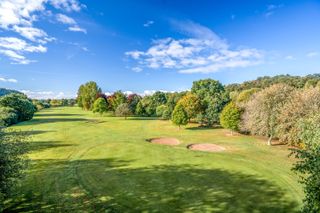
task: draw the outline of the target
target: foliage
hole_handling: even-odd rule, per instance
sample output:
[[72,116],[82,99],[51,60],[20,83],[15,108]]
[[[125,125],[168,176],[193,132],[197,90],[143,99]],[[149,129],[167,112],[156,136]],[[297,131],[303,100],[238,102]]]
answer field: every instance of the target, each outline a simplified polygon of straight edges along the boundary
[[79,106],[86,110],[92,110],[93,104],[97,97],[101,92],[101,90],[96,83],[97,82],[90,81],[85,84],[80,86],[78,90],[77,100],[78,106]]
[[18,116],[17,111],[10,107],[0,107],[0,129],[2,125],[3,126],[9,126],[18,122]]
[[239,126],[241,119],[241,111],[239,107],[233,102],[230,102],[229,104],[225,106],[221,113],[220,118],[220,123],[224,128],[232,130],[237,131],[239,130]]
[[112,111],[116,111],[116,110],[120,104],[126,103],[127,99],[126,95],[121,91],[117,91],[112,94],[112,95],[108,97],[108,103],[110,103],[110,107]]
[[172,121],[174,124],[179,126],[179,129],[181,125],[186,125],[188,122],[188,117],[187,113],[184,108],[181,104],[177,104],[174,110],[173,109],[172,117]]
[[125,120],[130,114],[131,116],[131,111],[128,104],[126,103],[122,103],[124,104],[120,104],[117,108],[115,112],[116,116],[123,117],[125,117]]
[[101,115],[106,112],[108,111],[108,106],[106,100],[103,98],[99,98],[96,100],[95,101],[93,105],[93,113],[99,113]]
[[305,144],[305,149],[295,149],[293,152],[299,160],[294,166],[293,170],[301,174],[301,181],[304,185],[305,197],[304,201],[303,212],[308,213],[316,213],[320,212],[320,149],[320,114],[318,113],[308,118],[301,120],[300,123],[300,138]]
[[280,110],[290,98],[294,88],[284,84],[277,84],[263,90],[255,94],[253,98],[247,103],[243,117],[243,128],[253,134],[265,136],[269,137],[268,145],[271,145],[271,141],[273,137],[277,136],[277,128],[279,124]]
[[197,120],[202,124],[204,124],[208,126],[211,126],[216,123],[217,125],[219,122],[219,116],[225,104],[229,101],[229,97],[228,93],[225,92],[224,89],[223,85],[218,81],[210,79],[204,79],[206,80],[201,80],[193,82],[193,85],[191,91],[194,94],[201,100],[201,104],[202,112],[200,112],[197,116]]
[[12,108],[17,111],[18,117],[18,121],[23,121],[30,120],[33,116],[36,110],[35,106],[32,103],[25,95],[16,93],[11,93],[11,94],[3,96],[0,99],[0,106],[4,107],[8,107]]
[[262,89],[256,88],[250,88],[252,89],[247,89],[240,92],[236,98],[236,104],[241,107],[245,107],[244,106],[250,99],[253,95],[261,90]]
[[[12,191],[18,180],[23,175],[23,171],[26,167],[26,159],[24,154],[28,151],[27,146],[28,145],[26,141],[27,137],[19,132],[0,130],[0,163],[1,161],[0,170],[0,203],[2,203],[1,199],[8,197]],[[0,206],[0,212],[1,210],[1,204]]]
[[9,94],[13,93],[22,94],[22,93],[15,90],[6,89],[4,88],[0,88],[0,96],[8,95]]
[[169,120],[171,117],[171,112],[168,106],[167,109],[164,110],[162,114],[162,119],[167,120]]
[[141,116],[146,116],[146,111],[143,103],[142,100],[140,100],[137,105],[136,107],[135,114]]
[[195,118],[197,114],[201,112],[201,104],[200,100],[197,96],[197,95],[190,93],[188,93],[180,99],[178,103],[182,105],[187,113],[189,119],[194,118]]
[[137,106],[140,100],[142,99],[141,96],[140,96],[136,94],[132,94],[128,96],[127,101],[128,104],[131,112],[134,114],[136,111]]
[[260,77],[255,80],[251,81],[246,81],[240,84],[232,84],[228,85],[224,88],[229,92],[234,91],[241,91],[247,89],[255,88],[259,88],[263,89],[275,84],[286,84],[295,88],[301,88],[305,87],[306,84],[309,80],[309,82],[314,81],[320,81],[320,74],[315,74],[311,75],[308,75],[303,77],[299,76],[281,75],[276,76],[272,77],[267,76],[263,77]]
[[169,109],[168,108],[166,105],[161,105],[157,107],[156,110],[156,114],[158,117],[162,117],[164,112]]
[[278,129],[280,141],[288,143],[292,145],[299,145],[301,142],[299,135],[299,120],[303,119],[313,114],[320,113],[320,88],[311,88],[307,89],[301,89],[294,92],[292,96],[288,101],[282,108],[280,112],[279,125]]

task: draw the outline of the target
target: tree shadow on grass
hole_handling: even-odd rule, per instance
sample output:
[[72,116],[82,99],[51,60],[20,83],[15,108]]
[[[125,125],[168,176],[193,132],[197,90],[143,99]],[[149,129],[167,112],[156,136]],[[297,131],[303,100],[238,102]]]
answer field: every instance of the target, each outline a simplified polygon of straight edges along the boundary
[[[72,212],[76,211],[101,212],[208,212],[297,212],[298,204],[286,196],[286,192],[276,185],[269,181],[256,176],[218,169],[208,169],[198,168],[194,165],[183,165],[173,166],[167,165],[137,168],[128,168],[130,162],[113,159],[61,161],[52,160],[35,162],[34,166],[30,170],[29,180],[26,181],[26,186],[19,191],[19,196],[7,201],[5,212],[37,211],[50,212]],[[33,187],[32,181],[39,179],[39,175],[42,182],[37,187]]]
[[128,117],[127,120],[135,120],[139,121],[150,120],[159,120],[159,118],[157,117]]
[[59,141],[35,141],[37,142],[33,142],[29,143],[28,148],[29,152],[33,152],[42,151],[49,149],[62,147],[66,147],[75,146],[75,144],[70,144],[62,143]]
[[20,124],[18,125],[24,126],[31,125],[42,124],[51,123],[68,122],[76,122],[89,121],[93,119],[76,118],[43,118],[37,119],[39,118],[35,118],[29,121],[25,122],[18,123]]
[[44,113],[42,114],[35,114],[35,117],[65,117],[69,116],[67,117],[74,116],[83,116],[82,114],[78,114],[66,113]]
[[189,130],[210,130],[217,129],[221,129],[223,128],[219,126],[213,127],[202,126],[198,126],[196,127],[188,127],[184,129]]

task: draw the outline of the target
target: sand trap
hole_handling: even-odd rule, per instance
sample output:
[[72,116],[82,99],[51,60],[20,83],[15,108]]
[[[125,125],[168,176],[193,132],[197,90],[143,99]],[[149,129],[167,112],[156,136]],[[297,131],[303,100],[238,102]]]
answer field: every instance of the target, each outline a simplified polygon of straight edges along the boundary
[[221,146],[213,144],[191,144],[187,146],[188,149],[193,150],[203,151],[210,152],[220,152],[225,150],[225,148]]
[[181,144],[180,143],[180,141],[174,138],[155,138],[148,140],[148,141],[152,143],[165,145],[169,145],[173,146]]

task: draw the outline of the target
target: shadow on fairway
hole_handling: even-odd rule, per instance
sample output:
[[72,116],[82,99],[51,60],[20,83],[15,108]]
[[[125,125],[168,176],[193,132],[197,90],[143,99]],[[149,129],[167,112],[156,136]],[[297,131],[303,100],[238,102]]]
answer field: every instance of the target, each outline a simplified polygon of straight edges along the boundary
[[75,146],[75,144],[68,144],[62,143],[59,141],[34,141],[36,142],[29,143],[28,148],[29,151],[32,152],[39,151],[43,151],[49,149],[62,147],[66,147]]
[[64,117],[69,116],[67,117],[74,116],[83,116],[82,114],[78,114],[66,113],[44,113],[42,114],[35,114],[35,117]]
[[156,117],[128,117],[127,120],[135,120],[139,121],[139,120],[143,121],[146,120],[158,120],[158,118]]
[[40,124],[50,123],[67,122],[72,122],[91,121],[91,119],[77,118],[35,118],[27,122],[22,122],[17,125],[19,125],[24,126]]
[[[50,212],[75,212],[79,211],[98,212],[215,212],[297,212],[298,204],[286,197],[286,193],[278,186],[264,179],[250,175],[218,169],[204,169],[198,168],[194,165],[182,165],[172,166],[166,165],[141,168],[128,168],[130,162],[111,159],[103,159],[99,160],[57,161],[56,160],[34,161],[29,176],[15,198],[7,201],[5,212],[37,211]],[[41,179],[41,185],[33,187],[33,181]]]

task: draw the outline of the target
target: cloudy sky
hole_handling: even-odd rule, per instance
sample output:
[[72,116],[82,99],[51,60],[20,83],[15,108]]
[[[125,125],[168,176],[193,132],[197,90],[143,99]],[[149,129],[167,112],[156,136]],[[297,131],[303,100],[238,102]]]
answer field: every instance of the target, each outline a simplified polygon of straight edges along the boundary
[[215,78],[225,84],[254,79],[258,76],[284,74],[301,75],[320,73],[320,2],[304,0],[270,1],[240,1],[196,0],[185,1],[181,0],[110,0],[106,1],[94,0],[0,0],[0,87],[21,90],[31,97],[42,98],[54,98],[71,97],[75,95],[79,85],[90,80],[96,81],[106,93],[117,90],[150,93],[154,90],[177,91],[190,89],[192,81],[205,78]]

